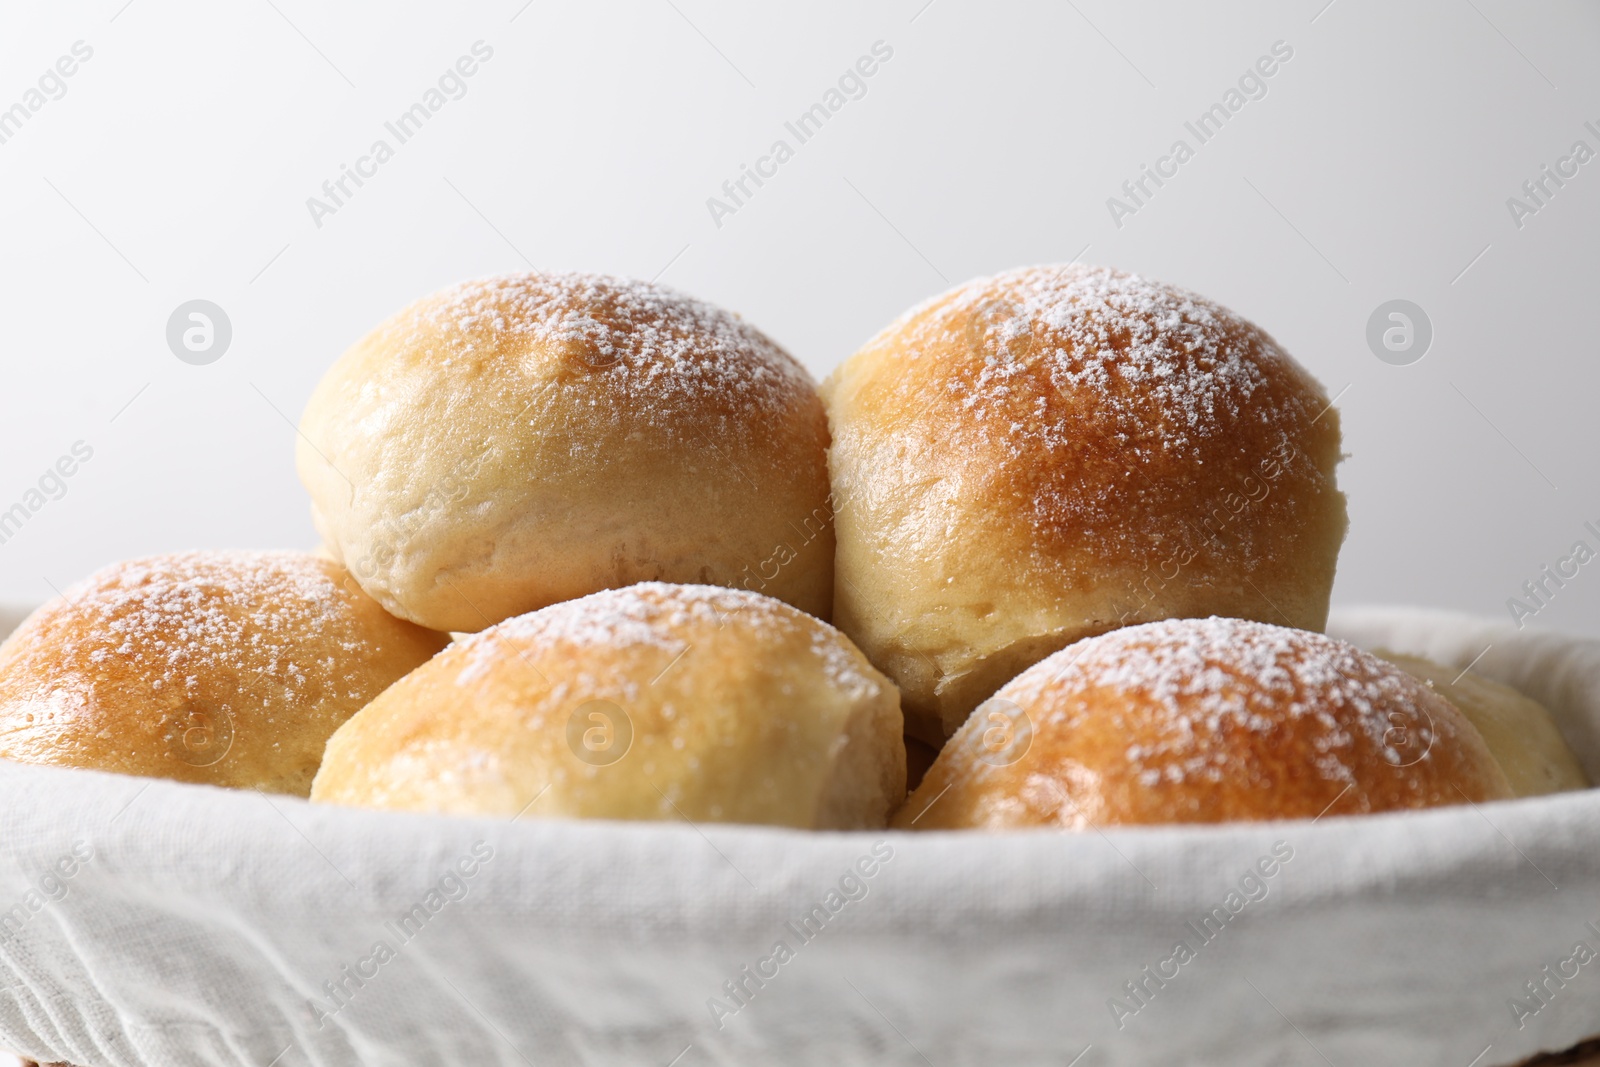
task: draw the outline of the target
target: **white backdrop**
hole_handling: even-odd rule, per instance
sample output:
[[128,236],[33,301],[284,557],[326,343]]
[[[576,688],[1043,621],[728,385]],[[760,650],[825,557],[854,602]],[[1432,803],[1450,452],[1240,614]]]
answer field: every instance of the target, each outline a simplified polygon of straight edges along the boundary
[[[1122,4],[910,0],[759,5],[704,1],[315,4],[305,0],[102,0],[78,4],[10,3],[0,10],[0,109],[22,106],[0,122],[0,310],[0,511],[23,502],[28,521],[0,546],[0,600],[34,601],[115,557],[195,546],[310,546],[315,539],[292,467],[293,421],[325,366],[349,343],[412,298],[459,278],[535,265],[653,277],[741,312],[822,375],[906,306],[955,282],[1014,265],[1083,257],[1189,286],[1259,321],[1342,398],[1353,521],[1335,599],[1421,603],[1507,618],[1507,601],[1565,557],[1576,575],[1547,589],[1534,623],[1600,634],[1600,561],[1578,567],[1574,542],[1600,547],[1594,268],[1600,240],[1600,163],[1571,157],[1576,140],[1600,151],[1600,6],[1479,0]],[[214,364],[190,366],[168,350],[168,316],[193,298],[218,304],[232,323],[231,345]],[[1435,334],[1421,361],[1391,366],[1368,349],[1368,317],[1393,298],[1420,305]],[[1204,145],[1186,129],[1280,41],[1291,53]],[[804,145],[785,129],[877,44],[890,53]],[[1175,175],[1115,221],[1106,201],[1183,138],[1196,150]],[[706,201],[784,138],[795,152],[730,214],[715,220]],[[449,74],[425,125],[402,144],[387,128],[480,43],[470,78]],[[349,165],[370,175],[318,219],[306,204]],[[1548,165],[1570,173],[1516,219],[1506,202]],[[360,163],[380,137],[395,151],[380,165]]]

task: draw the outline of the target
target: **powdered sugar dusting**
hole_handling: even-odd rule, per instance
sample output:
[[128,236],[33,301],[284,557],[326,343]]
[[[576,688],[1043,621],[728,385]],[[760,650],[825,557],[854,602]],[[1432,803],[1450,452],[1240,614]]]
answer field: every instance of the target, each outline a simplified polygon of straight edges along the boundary
[[332,655],[320,664],[304,661],[305,650],[327,640],[335,640],[333,647],[352,653],[358,647],[347,638],[338,642],[345,624],[336,621],[343,593],[320,561],[310,556],[288,552],[193,552],[126,562],[109,567],[68,590],[56,611],[72,615],[74,623],[60,650],[66,661],[76,660],[77,644],[89,643],[88,662],[103,663],[114,657],[137,657],[165,668],[154,684],[191,687],[221,671],[259,671],[281,683],[289,700],[306,684],[308,670],[332,671],[337,665]]
[[442,374],[454,359],[476,360],[500,353],[526,357],[533,372],[553,361],[608,379],[627,402],[619,407],[634,417],[649,419],[679,410],[700,410],[708,419],[721,410],[735,416],[726,424],[701,427],[703,433],[732,432],[803,402],[814,403],[814,384],[804,368],[779,346],[733,314],[655,283],[595,274],[551,272],[500,275],[458,283],[414,304],[384,328],[399,333],[399,345],[433,350],[440,364],[432,369]]
[[[1017,495],[1041,535],[1055,532],[1104,542],[1105,546],[1142,545],[1158,535],[1138,519],[1146,515],[1171,515],[1170,501],[1202,483],[1208,493],[1240,492],[1240,480],[1276,454],[1297,479],[1332,485],[1317,463],[1337,461],[1336,420],[1314,425],[1328,403],[1319,385],[1263,331],[1227,309],[1183,289],[1102,267],[1070,265],[1017,269],[970,282],[910,310],[864,349],[891,345],[898,374],[937,394],[928,403],[953,415],[937,420],[933,447],[957,460],[971,458],[966,477],[991,480]],[[1245,557],[1260,551],[1255,523],[1243,523],[1233,532]],[[1319,445],[1302,454],[1315,429]]]
[[[578,652],[591,650],[609,653],[640,647],[657,649],[670,658],[692,655],[691,645],[707,629],[741,631],[762,643],[775,645],[798,634],[808,635],[808,648],[830,685],[852,699],[867,699],[881,692],[883,684],[844,635],[831,626],[770,597],[743,590],[718,587],[650,582],[596,593],[514,618],[465,640],[459,650],[465,659],[456,684],[470,687],[483,679],[519,647],[562,647]],[[703,654],[716,657],[718,650],[708,642]]]
[[[910,310],[886,332],[908,335],[910,348],[954,339],[951,330],[978,331],[965,339],[983,352],[983,365],[973,379],[953,379],[948,386],[963,407],[980,410],[1033,390],[1021,378],[1041,358],[1058,391],[1090,393],[1103,417],[1124,424],[1134,448],[1188,449],[1246,415],[1267,379],[1267,365],[1293,362],[1267,335],[1231,311],[1186,290],[1103,267],[1068,265],[1024,268],[973,281]],[[1050,444],[1061,443],[1075,428],[1044,419],[1015,428],[1045,435]],[[1158,433],[1146,425],[1151,404],[1166,418]],[[1273,413],[1260,410],[1247,417],[1266,419]]]
[[[1433,722],[1418,699],[1427,700],[1426,691],[1404,672],[1348,644],[1319,634],[1243,620],[1216,618],[1171,620],[1130,627],[1071,646],[1029,669],[999,693],[1025,708],[1057,704],[1047,721],[1052,729],[1069,730],[1089,717],[1108,713],[1093,697],[1095,689],[1136,696],[1142,716],[1154,709],[1156,720],[1128,724],[1129,735],[1154,739],[1128,747],[1124,758],[1129,771],[1147,786],[1196,780],[1218,782],[1239,773],[1238,746],[1227,738],[1252,735],[1263,738],[1279,733],[1286,722],[1301,721],[1295,733],[1313,737],[1312,769],[1325,780],[1354,785],[1357,779],[1344,758],[1375,750],[1394,767],[1428,760],[1436,731],[1447,725]],[[1048,694],[1074,694],[1065,704]]]

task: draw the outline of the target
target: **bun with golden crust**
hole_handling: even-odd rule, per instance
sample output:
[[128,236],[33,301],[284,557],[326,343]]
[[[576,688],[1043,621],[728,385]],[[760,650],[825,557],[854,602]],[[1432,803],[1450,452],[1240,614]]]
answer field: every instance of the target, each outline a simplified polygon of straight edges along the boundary
[[1378,650],[1375,654],[1397,665],[1437,691],[1473,723],[1500,764],[1517,796],[1534,796],[1589,788],[1589,779],[1546,708],[1516,690],[1468,671],[1460,671],[1422,658]]
[[1074,829],[1120,825],[1310,818],[1429,807],[1509,798],[1511,785],[1477,730],[1442,696],[1392,664],[1323,635],[1237,619],[1210,618],[1146,623],[1080,642],[1033,666],[980,706],[947,745],[893,824],[914,829],[1056,827]]
[[658,285],[590,274],[527,273],[462,283],[422,299],[373,331],[342,356],[316,390],[303,417],[298,463],[322,538],[373,596],[396,614],[436,630],[475,631],[519,614],[600,590],[652,579],[734,586],[770,594],[825,619],[831,611],[834,546],[826,462],[827,420],[811,378],[785,351],[736,316]]
[[442,648],[447,637],[392,617],[358,587],[344,567],[309,555],[283,552],[198,552],[139,559],[102,570],[30,616],[0,648],[0,758],[306,796],[332,732],[373,697]]
[[880,828],[905,796],[906,757],[897,691],[838,630],[779,601],[742,590],[647,583],[566,602],[508,621],[459,642],[378,698],[334,735],[312,793],[313,801],[362,807],[530,818],[555,817],[748,823],[822,829]]
[[833,435],[830,458],[837,515],[836,621],[902,689],[910,732],[940,744],[979,702],[1024,668],[1074,641],[1124,625],[1170,617],[1239,616],[1317,630],[1324,627],[1337,554],[1346,529],[1345,501],[1333,478],[1341,455],[1338,416],[1321,387],[1265,333],[1234,313],[1183,290],[1108,269],[1070,265],[1013,270],[965,284],[910,311],[839,368],[823,387]]

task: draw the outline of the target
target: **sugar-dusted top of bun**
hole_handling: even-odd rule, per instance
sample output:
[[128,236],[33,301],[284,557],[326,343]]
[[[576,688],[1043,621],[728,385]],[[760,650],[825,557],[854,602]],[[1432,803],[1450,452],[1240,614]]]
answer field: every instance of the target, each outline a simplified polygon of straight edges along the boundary
[[[1393,708],[1438,707],[1412,677],[1352,645],[1315,633],[1239,619],[1213,617],[1199,620],[1168,620],[1125,628],[1085,643],[1078,657],[1070,649],[1026,672],[1004,689],[1007,698],[1025,707],[1047,705],[1050,691],[1112,691],[1140,698],[1139,724],[1128,723],[1129,734],[1142,736],[1125,751],[1128,772],[1146,785],[1197,780],[1219,784],[1240,771],[1241,742],[1282,735],[1285,725],[1300,722],[1318,737],[1306,769],[1342,786],[1358,780],[1350,764],[1375,754],[1392,765],[1431,758],[1431,731],[1456,725],[1454,718],[1416,731],[1397,730],[1386,714]],[[1085,699],[1054,707],[1045,720],[1046,728],[1071,730],[1096,709]],[[1228,745],[1203,742],[1232,738]]]
[[[683,428],[675,413],[689,409],[707,419],[700,433],[745,432],[752,417],[785,411],[815,391],[810,375],[787,352],[735,314],[662,285],[607,275],[575,272],[530,272],[498,275],[457,283],[414,303],[378,330],[379,347],[398,358],[438,360],[440,374],[448,374],[452,361],[482,362],[509,350],[611,378],[626,399],[608,411],[597,404],[582,412],[583,418],[645,420],[670,431]],[[720,426],[715,419],[736,414],[740,417]],[[530,375],[548,368],[528,364]]]
[[[854,700],[874,697],[883,691],[886,683],[835,628],[770,597],[745,590],[718,587],[649,582],[593,594],[559,605],[560,610],[535,612],[509,620],[464,640],[457,651],[462,666],[457,676],[457,685],[473,685],[504,664],[509,642],[518,647],[564,648],[577,652],[619,653],[627,649],[654,648],[674,657],[686,654],[692,646],[683,635],[723,629],[736,619],[742,632],[758,643],[772,643],[772,638],[805,632],[810,634],[810,649],[831,684]],[[609,679],[614,683],[627,680],[619,676]]]
[[[1397,667],[1325,635],[1237,619],[1213,618],[1160,621],[1126,628],[1070,646],[1030,668],[978,708],[949,744],[905,809],[918,827],[1055,825],[1076,828],[1119,823],[1199,822],[1304,817],[1425,807],[1510,797],[1510,785],[1477,731],[1449,702]],[[987,749],[997,715],[1006,716],[1025,740],[998,754]]]
[[100,664],[131,656],[150,656],[164,664],[164,675],[152,683],[158,690],[163,684],[182,685],[197,671],[263,669],[282,683],[289,698],[305,678],[303,657],[309,639],[336,634],[340,643],[329,651],[354,652],[342,609],[358,591],[335,580],[343,569],[312,556],[288,551],[238,551],[230,552],[187,552],[115,563],[69,588],[53,606],[42,609],[35,619],[49,627],[54,620],[72,618],[50,649],[64,660]]
[[386,691],[333,735],[312,793],[317,802],[396,809],[537,818],[570,817],[741,822],[833,829],[880,827],[905,796],[905,751],[897,691],[839,631],[785,603],[744,590],[643,582],[562,602],[467,637]]
[[[1003,413],[1036,364],[1057,384],[1090,394],[1103,418],[1130,426],[1140,422],[1153,402],[1163,414],[1162,434],[1152,442],[1169,451],[1180,451],[1223,430],[1266,384],[1266,362],[1286,362],[1290,358],[1255,326],[1224,307],[1184,289],[1106,267],[1070,264],[1019,268],[969,282],[911,309],[883,333],[898,333],[912,351],[929,341],[961,341],[985,355],[973,374],[951,384],[964,405],[983,415]],[[1003,428],[1013,441],[1037,434],[1052,444],[1067,443],[1072,425],[1039,420]],[[951,336],[954,323],[960,323],[961,337]]]
[[342,565],[312,555],[289,552],[185,552],[122,562],[100,570],[33,614],[0,648],[0,757],[237,787],[306,794],[332,730],[398,678],[427,660],[446,643],[446,637],[392,617],[362,591]]
[[[1145,551],[1148,534],[1136,516],[1171,508],[1195,481],[1210,482],[1208,466],[1233,465],[1248,474],[1265,458],[1278,456],[1301,476],[1330,483],[1338,455],[1337,419],[1321,386],[1258,327],[1220,305],[1178,287],[1105,267],[1070,264],[1021,268],[968,282],[912,309],[867,344],[854,360],[876,365],[868,380],[843,373],[828,388],[850,387],[890,430],[938,444],[947,464],[962,471],[967,491],[1015,501],[1041,537]],[[1230,531],[1248,551],[1253,523]],[[1230,482],[1215,489],[1237,490],[1235,471],[1220,471]]]

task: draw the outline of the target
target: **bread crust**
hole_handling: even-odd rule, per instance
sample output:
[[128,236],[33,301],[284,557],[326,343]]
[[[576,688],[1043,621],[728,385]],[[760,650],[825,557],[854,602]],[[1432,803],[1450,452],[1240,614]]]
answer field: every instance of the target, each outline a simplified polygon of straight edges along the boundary
[[1375,654],[1407,671],[1446,698],[1475,726],[1508,777],[1516,796],[1536,796],[1588,788],[1590,781],[1546,708],[1520,692],[1469,671],[1461,671],[1418,657],[1398,654],[1379,649]]
[[340,358],[318,387],[304,414],[297,461],[322,538],[373,596],[396,614],[441,631],[476,631],[518,614],[597,591],[647,580],[700,582],[762,591],[825,619],[831,611],[834,544],[826,462],[827,420],[811,378],[785,351],[736,316],[658,285],[588,274],[526,273],[462,283],[420,300],[369,334]]
[[148,558],[119,564],[97,573],[31,615],[0,648],[0,758],[307,796],[329,735],[368,701],[443,647],[448,638],[391,616],[361,590],[343,566],[309,555],[284,552],[196,552]]
[[362,807],[530,818],[557,817],[752,823],[823,829],[880,828],[905,796],[906,761],[897,691],[839,631],[779,601],[741,590],[647,583],[566,602],[506,622],[458,643],[385,693],[334,734],[313,790],[313,801]]
[[1080,642],[1031,667],[978,709],[946,746],[925,779],[893,821],[896,827],[917,829],[1054,827],[1076,829],[1131,824],[1198,823],[1306,818],[1432,807],[1510,798],[1511,785],[1476,729],[1444,698],[1394,665],[1324,635],[1236,619],[1213,618],[1146,623]]
[[1115,627],[1168,617],[1229,615],[1321,630],[1347,514],[1333,474],[1341,456],[1338,416],[1321,387],[1264,332],[1216,304],[1176,288],[1104,268],[1070,266],[1013,270],[963,285],[910,311],[834,372],[823,388],[833,435],[830,458],[837,514],[836,620],[902,689],[910,731],[938,744],[1004,681],[1063,646]]

